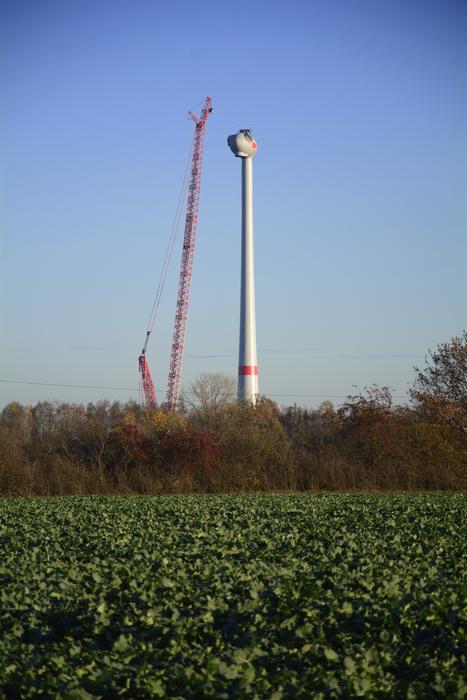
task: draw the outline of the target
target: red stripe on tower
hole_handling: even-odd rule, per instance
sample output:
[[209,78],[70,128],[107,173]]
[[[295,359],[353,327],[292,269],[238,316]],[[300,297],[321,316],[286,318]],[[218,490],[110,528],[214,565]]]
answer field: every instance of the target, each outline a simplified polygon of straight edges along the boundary
[[241,375],[258,375],[258,366],[248,365],[246,366],[240,366],[239,369],[238,374]]

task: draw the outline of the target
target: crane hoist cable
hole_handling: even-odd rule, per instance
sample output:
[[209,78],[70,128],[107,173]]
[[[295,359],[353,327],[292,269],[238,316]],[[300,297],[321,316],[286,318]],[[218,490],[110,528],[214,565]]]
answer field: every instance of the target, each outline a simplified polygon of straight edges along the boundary
[[173,252],[175,242],[179,230],[183,205],[187,192],[189,167],[192,160],[192,156],[194,145],[194,138],[191,145],[178,200],[177,207],[169,237],[168,243],[154,300],[151,310],[144,342],[141,353],[138,359],[139,372],[140,376],[140,398],[146,405],[155,406],[157,402],[156,395],[146,355],[148,344],[155,322]]

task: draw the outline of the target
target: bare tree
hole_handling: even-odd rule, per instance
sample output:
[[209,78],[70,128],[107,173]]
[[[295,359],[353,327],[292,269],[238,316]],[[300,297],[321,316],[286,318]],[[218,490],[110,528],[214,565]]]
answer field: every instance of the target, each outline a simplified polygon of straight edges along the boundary
[[235,381],[233,377],[227,376],[220,373],[206,373],[199,376],[191,385],[191,391],[184,393],[183,398],[184,403],[197,417],[203,424],[210,428],[216,427],[220,415],[225,407],[235,399]]

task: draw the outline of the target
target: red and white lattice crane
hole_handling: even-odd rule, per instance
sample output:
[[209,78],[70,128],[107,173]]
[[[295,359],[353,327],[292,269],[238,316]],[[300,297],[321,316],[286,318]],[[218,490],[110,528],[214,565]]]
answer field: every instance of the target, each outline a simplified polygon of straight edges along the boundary
[[[208,117],[212,111],[211,98],[207,96],[199,118],[191,112],[188,113],[195,123],[195,130],[191,161],[191,171],[189,183],[185,225],[176,310],[166,398],[166,408],[173,410],[177,408],[184,348],[194,253],[199,207],[202,163],[205,135],[205,128]],[[181,199],[180,199],[162,271],[147,330],[144,344],[138,360],[140,380],[140,397],[147,406],[157,406],[156,395],[147,360],[146,351],[163,289],[181,212]]]
[[183,358],[190,292],[197,225],[198,219],[201,180],[202,164],[207,119],[212,111],[212,99],[207,96],[199,118],[190,112],[189,113],[195,124],[195,131],[188,196],[182,254],[179,279],[178,294],[175,318],[166,399],[166,407],[174,411],[177,407],[180,388],[181,370]]

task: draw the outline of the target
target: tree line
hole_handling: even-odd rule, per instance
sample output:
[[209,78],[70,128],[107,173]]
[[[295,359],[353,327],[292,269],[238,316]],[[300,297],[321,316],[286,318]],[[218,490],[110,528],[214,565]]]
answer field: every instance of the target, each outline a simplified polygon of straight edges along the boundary
[[347,399],[337,411],[329,401],[312,411],[295,405],[283,409],[263,396],[256,406],[238,404],[232,397],[233,380],[221,375],[203,375],[193,384],[191,398],[183,397],[181,411],[173,412],[158,408],[146,408],[134,402],[123,404],[103,401],[85,406],[67,403],[38,402],[34,407],[11,402],[0,414],[0,496],[15,496],[132,493],[136,494],[251,491],[368,490],[465,490],[467,479],[467,332],[429,353],[424,369],[415,368],[415,378],[410,390],[410,406],[394,406],[389,388],[373,386]]

